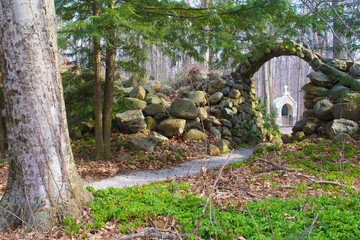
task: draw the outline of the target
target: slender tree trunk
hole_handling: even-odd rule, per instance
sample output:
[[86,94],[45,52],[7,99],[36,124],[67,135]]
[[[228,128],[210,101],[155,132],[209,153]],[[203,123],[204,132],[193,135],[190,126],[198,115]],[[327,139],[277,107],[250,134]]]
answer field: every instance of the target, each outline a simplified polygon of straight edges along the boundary
[[5,132],[3,125],[3,119],[2,115],[3,107],[1,102],[0,104],[0,150],[1,158],[4,158],[6,150],[5,149],[5,137],[4,130]]
[[[116,51],[114,46],[115,44],[115,31],[114,26],[111,25],[109,28],[109,45],[106,50],[106,69],[105,84],[104,95],[103,118],[103,127],[104,149],[104,158],[109,158],[112,156],[111,151],[111,137],[112,115],[113,97],[114,79],[115,61],[115,57]],[[109,7],[113,9],[116,7],[113,2]]]
[[263,71],[264,91],[265,95],[264,102],[268,103],[267,104],[267,112],[270,113],[271,107],[270,93],[269,84],[269,62],[266,62],[263,66]]
[[9,173],[7,185],[4,195],[0,203],[0,225],[1,229],[22,225],[30,229],[43,230],[49,230],[65,216],[79,216],[83,205],[90,200],[90,194],[86,190],[77,172],[72,153],[68,131],[60,74],[57,44],[55,12],[53,1],[41,0],[0,0],[1,20],[1,31],[2,41],[1,48],[4,91],[9,149]]
[[[95,72],[94,77],[94,104],[95,126],[95,158],[100,159],[104,158],[104,141],[103,137],[102,106],[102,99],[101,95],[102,91],[101,86],[101,53],[100,44],[99,40],[94,37],[93,39],[94,71]],[[99,1],[95,0],[93,4],[93,16],[99,15],[100,11]]]
[[[342,43],[345,43],[346,40],[340,30],[342,24],[338,22],[340,22],[340,20],[335,17],[333,23],[334,31],[337,36],[333,35],[333,58],[342,59],[346,58],[348,56],[347,55],[343,48]],[[333,1],[332,4],[334,7],[338,6],[342,7],[341,5],[345,2],[343,1]]]
[[268,63],[268,85],[269,97],[268,102],[269,100],[269,108],[270,112],[274,109],[273,104],[273,72],[272,70],[274,62],[273,64],[272,60],[269,60]]
[[299,75],[297,87],[298,98],[297,99],[297,119],[295,120],[299,121],[300,119],[301,114],[302,116],[301,107],[300,109],[301,96],[300,91],[302,86],[301,81],[302,83],[302,65],[301,61],[302,61],[299,57],[299,62],[298,69]]

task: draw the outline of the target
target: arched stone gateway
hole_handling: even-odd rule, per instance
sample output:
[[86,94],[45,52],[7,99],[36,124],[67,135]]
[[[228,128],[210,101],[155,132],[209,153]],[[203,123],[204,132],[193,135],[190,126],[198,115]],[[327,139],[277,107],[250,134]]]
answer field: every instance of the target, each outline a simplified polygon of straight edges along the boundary
[[[296,123],[293,129],[294,132],[304,131],[306,135],[310,135],[332,124],[334,118],[344,118],[345,114],[353,115],[348,111],[354,111],[355,107],[348,101],[352,97],[359,96],[360,84],[360,69],[359,71],[360,62],[356,62],[356,66],[354,66],[354,61],[324,58],[306,47],[302,44],[291,42],[287,43],[278,41],[274,43],[273,47],[266,49],[264,53],[249,54],[247,59],[241,62],[236,69],[236,71],[231,73],[233,79],[228,82],[223,91],[224,97],[227,101],[232,102],[231,107],[222,107],[223,117],[227,118],[231,116],[233,125],[231,129],[232,136],[232,140],[239,143],[244,142],[251,142],[269,138],[269,134],[263,129],[263,121],[258,104],[254,87],[253,75],[257,72],[264,63],[275,57],[286,56],[298,56],[309,64],[314,71],[308,75],[311,82],[303,86],[302,89],[305,93],[304,97],[306,110],[304,114],[305,119]],[[233,91],[240,91],[244,101],[233,100],[229,97],[228,93]],[[348,114],[341,110],[341,115],[339,112],[340,104],[347,104]],[[357,129],[357,123],[350,123]],[[360,120],[360,113],[359,117],[351,120]],[[327,135],[331,135],[329,131]]]

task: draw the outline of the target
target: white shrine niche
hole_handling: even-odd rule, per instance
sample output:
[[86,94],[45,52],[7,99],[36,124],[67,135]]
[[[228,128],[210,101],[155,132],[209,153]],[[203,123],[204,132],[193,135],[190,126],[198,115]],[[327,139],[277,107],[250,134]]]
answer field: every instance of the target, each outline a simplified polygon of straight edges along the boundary
[[283,96],[275,98],[273,101],[274,109],[275,110],[277,114],[276,123],[280,126],[292,126],[295,124],[297,117],[297,104],[295,100],[291,97],[289,92],[288,91],[288,86],[284,85],[284,91]]

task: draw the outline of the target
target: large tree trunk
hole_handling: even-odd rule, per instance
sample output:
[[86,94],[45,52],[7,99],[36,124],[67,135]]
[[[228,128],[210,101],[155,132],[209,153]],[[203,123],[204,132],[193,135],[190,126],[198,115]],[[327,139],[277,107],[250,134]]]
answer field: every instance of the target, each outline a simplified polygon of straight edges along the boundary
[[[106,50],[106,69],[105,84],[104,95],[103,118],[103,127],[104,149],[104,158],[109,158],[112,156],[111,151],[111,134],[112,116],[113,96],[114,80],[115,60],[115,56],[116,50],[114,46],[115,44],[115,31],[114,26],[110,25],[109,30],[109,39],[108,37],[109,44]],[[113,2],[109,7],[113,9],[116,7]]]
[[[95,159],[102,159],[104,156],[104,143],[103,134],[102,103],[102,99],[101,95],[102,91],[101,86],[101,53],[100,44],[99,40],[94,37],[93,39],[94,73],[95,71],[94,78],[94,104],[95,126]],[[99,15],[100,11],[99,1],[95,0],[93,4],[93,16]]]
[[1,0],[1,30],[2,42],[1,46],[5,103],[9,146],[9,175],[6,190],[0,203],[1,209],[0,227],[4,229],[8,226],[15,227],[21,224],[31,229],[48,230],[67,215],[76,216],[80,215],[82,206],[91,199],[90,194],[86,190],[77,172],[72,153],[66,118],[58,57],[54,2],[45,0]]

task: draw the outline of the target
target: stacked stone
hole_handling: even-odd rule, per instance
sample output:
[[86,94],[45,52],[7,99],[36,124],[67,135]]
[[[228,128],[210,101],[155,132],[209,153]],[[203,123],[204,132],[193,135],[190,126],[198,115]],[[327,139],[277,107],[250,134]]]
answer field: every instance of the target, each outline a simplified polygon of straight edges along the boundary
[[214,81],[210,83],[209,90],[214,89],[213,85],[211,84],[222,87],[222,90],[218,92],[208,91],[212,94],[209,98],[210,105],[217,105],[217,108],[212,109],[212,115],[220,119],[221,125],[216,128],[221,132],[223,138],[229,141],[233,145],[237,145],[243,143],[256,142],[262,139],[261,128],[262,123],[261,114],[258,107],[253,82],[248,78],[243,79],[239,73],[233,71],[232,76],[228,82]]
[[[349,60],[343,60],[328,58],[322,58],[316,72],[312,72],[307,76],[311,82],[301,87],[305,93],[304,98],[305,110],[303,114],[304,119],[297,122],[293,128],[293,132],[302,138],[306,136],[311,136],[316,137],[318,133],[321,133],[325,130],[327,137],[337,140],[336,136],[340,134],[340,138],[348,138],[357,131],[358,127],[357,121],[360,121],[360,109],[350,100],[355,97],[360,97],[359,91],[360,89],[360,80],[356,78],[360,77],[360,73],[355,67],[353,62]],[[360,66],[360,62],[356,64]]]

